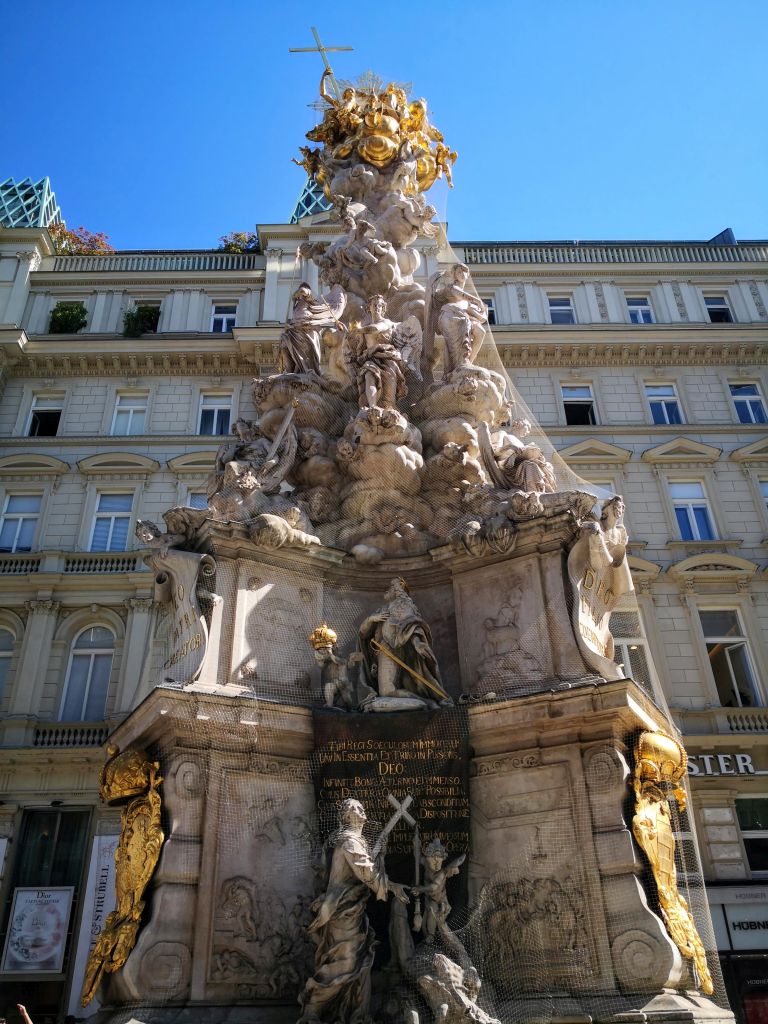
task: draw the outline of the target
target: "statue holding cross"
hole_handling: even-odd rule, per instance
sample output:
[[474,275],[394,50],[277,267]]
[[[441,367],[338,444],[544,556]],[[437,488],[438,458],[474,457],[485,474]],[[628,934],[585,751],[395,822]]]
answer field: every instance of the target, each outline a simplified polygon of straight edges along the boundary
[[299,1000],[303,1010],[298,1024],[318,1024],[323,1021],[338,1024],[365,1024],[369,1019],[375,936],[366,915],[366,905],[371,892],[380,900],[386,900],[391,893],[402,904],[409,902],[404,886],[390,880],[385,872],[383,850],[387,837],[401,817],[414,821],[408,813],[411,797],[407,798],[398,806],[372,851],[362,833],[367,817],[362,802],[349,798],[342,803],[339,814],[340,827],[333,840],[333,850],[325,894],[311,905],[315,915],[307,930],[316,945],[314,974],[307,981]]

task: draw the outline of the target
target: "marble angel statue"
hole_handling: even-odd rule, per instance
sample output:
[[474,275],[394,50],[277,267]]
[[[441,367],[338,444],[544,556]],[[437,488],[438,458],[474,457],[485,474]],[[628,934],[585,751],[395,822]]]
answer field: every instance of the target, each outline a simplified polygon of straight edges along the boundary
[[395,409],[398,400],[404,398],[408,390],[408,376],[420,381],[421,328],[416,317],[412,316],[397,324],[387,317],[386,303],[382,295],[374,295],[367,302],[368,313],[363,324],[349,331],[346,341],[345,360],[350,377],[357,385],[361,408]]
[[278,373],[310,373],[319,376],[321,372],[321,355],[320,340],[322,331],[326,328],[337,326],[346,304],[346,296],[340,285],[334,285],[325,297],[316,297],[307,283],[301,283],[293,294],[291,300],[291,312],[285,329],[279,338]]
[[435,335],[442,335],[444,343],[444,371],[446,375],[463,366],[471,365],[484,340],[488,326],[488,309],[476,295],[466,289],[469,272],[467,265],[457,263],[448,271],[433,278],[427,291],[426,301],[424,342],[425,350],[431,361]]

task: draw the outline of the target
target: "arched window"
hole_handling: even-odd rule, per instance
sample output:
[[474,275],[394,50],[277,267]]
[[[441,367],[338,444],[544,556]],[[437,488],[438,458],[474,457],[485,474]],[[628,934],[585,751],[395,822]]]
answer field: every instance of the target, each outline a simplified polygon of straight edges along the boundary
[[8,629],[0,628],[0,702],[2,701],[5,694],[7,682],[9,674],[15,639],[13,635]]
[[115,638],[111,630],[103,626],[93,626],[79,633],[72,646],[60,717],[61,721],[103,721],[112,665]]

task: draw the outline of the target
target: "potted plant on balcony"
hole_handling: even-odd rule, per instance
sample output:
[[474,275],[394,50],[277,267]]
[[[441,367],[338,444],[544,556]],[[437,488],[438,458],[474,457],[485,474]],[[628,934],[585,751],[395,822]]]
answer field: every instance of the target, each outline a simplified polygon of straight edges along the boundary
[[122,334],[127,338],[137,338],[144,334],[157,332],[160,313],[160,307],[152,305],[139,305],[126,309],[123,314],[124,329]]
[[51,313],[49,333],[54,334],[75,334],[87,325],[87,316],[84,303],[80,301],[73,301],[69,302],[58,302]]

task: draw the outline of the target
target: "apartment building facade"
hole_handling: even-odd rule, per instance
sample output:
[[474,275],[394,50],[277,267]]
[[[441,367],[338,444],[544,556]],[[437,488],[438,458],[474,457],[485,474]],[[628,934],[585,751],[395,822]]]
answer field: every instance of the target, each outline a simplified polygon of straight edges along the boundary
[[[291,293],[303,279],[317,288],[316,268],[296,255],[301,242],[328,240],[335,230],[321,214],[292,224],[259,226],[259,252],[122,252],[100,256],[55,256],[45,228],[0,229],[0,864],[1,948],[17,894],[33,887],[70,887],[69,927],[58,970],[38,976],[3,956],[0,979],[21,1003],[33,977],[39,1002],[36,1023],[79,1010],[77,998],[91,935],[106,914],[118,816],[98,803],[98,774],[108,733],[154,686],[151,641],[160,614],[153,601],[153,581],[133,532],[137,518],[156,520],[173,504],[202,504],[218,446],[238,417],[255,418],[248,381],[272,371]],[[454,243],[454,256],[469,265],[477,291],[491,307],[494,338],[503,367],[566,464],[585,480],[625,495],[637,603],[614,615],[618,661],[662,693],[684,735],[690,758],[692,813],[729,994],[742,1022],[758,1021],[768,999],[768,684],[768,242],[738,242],[726,233],[710,242]],[[124,313],[142,307],[154,329],[136,338],[123,337]],[[440,270],[437,246],[423,244],[421,280]]]

